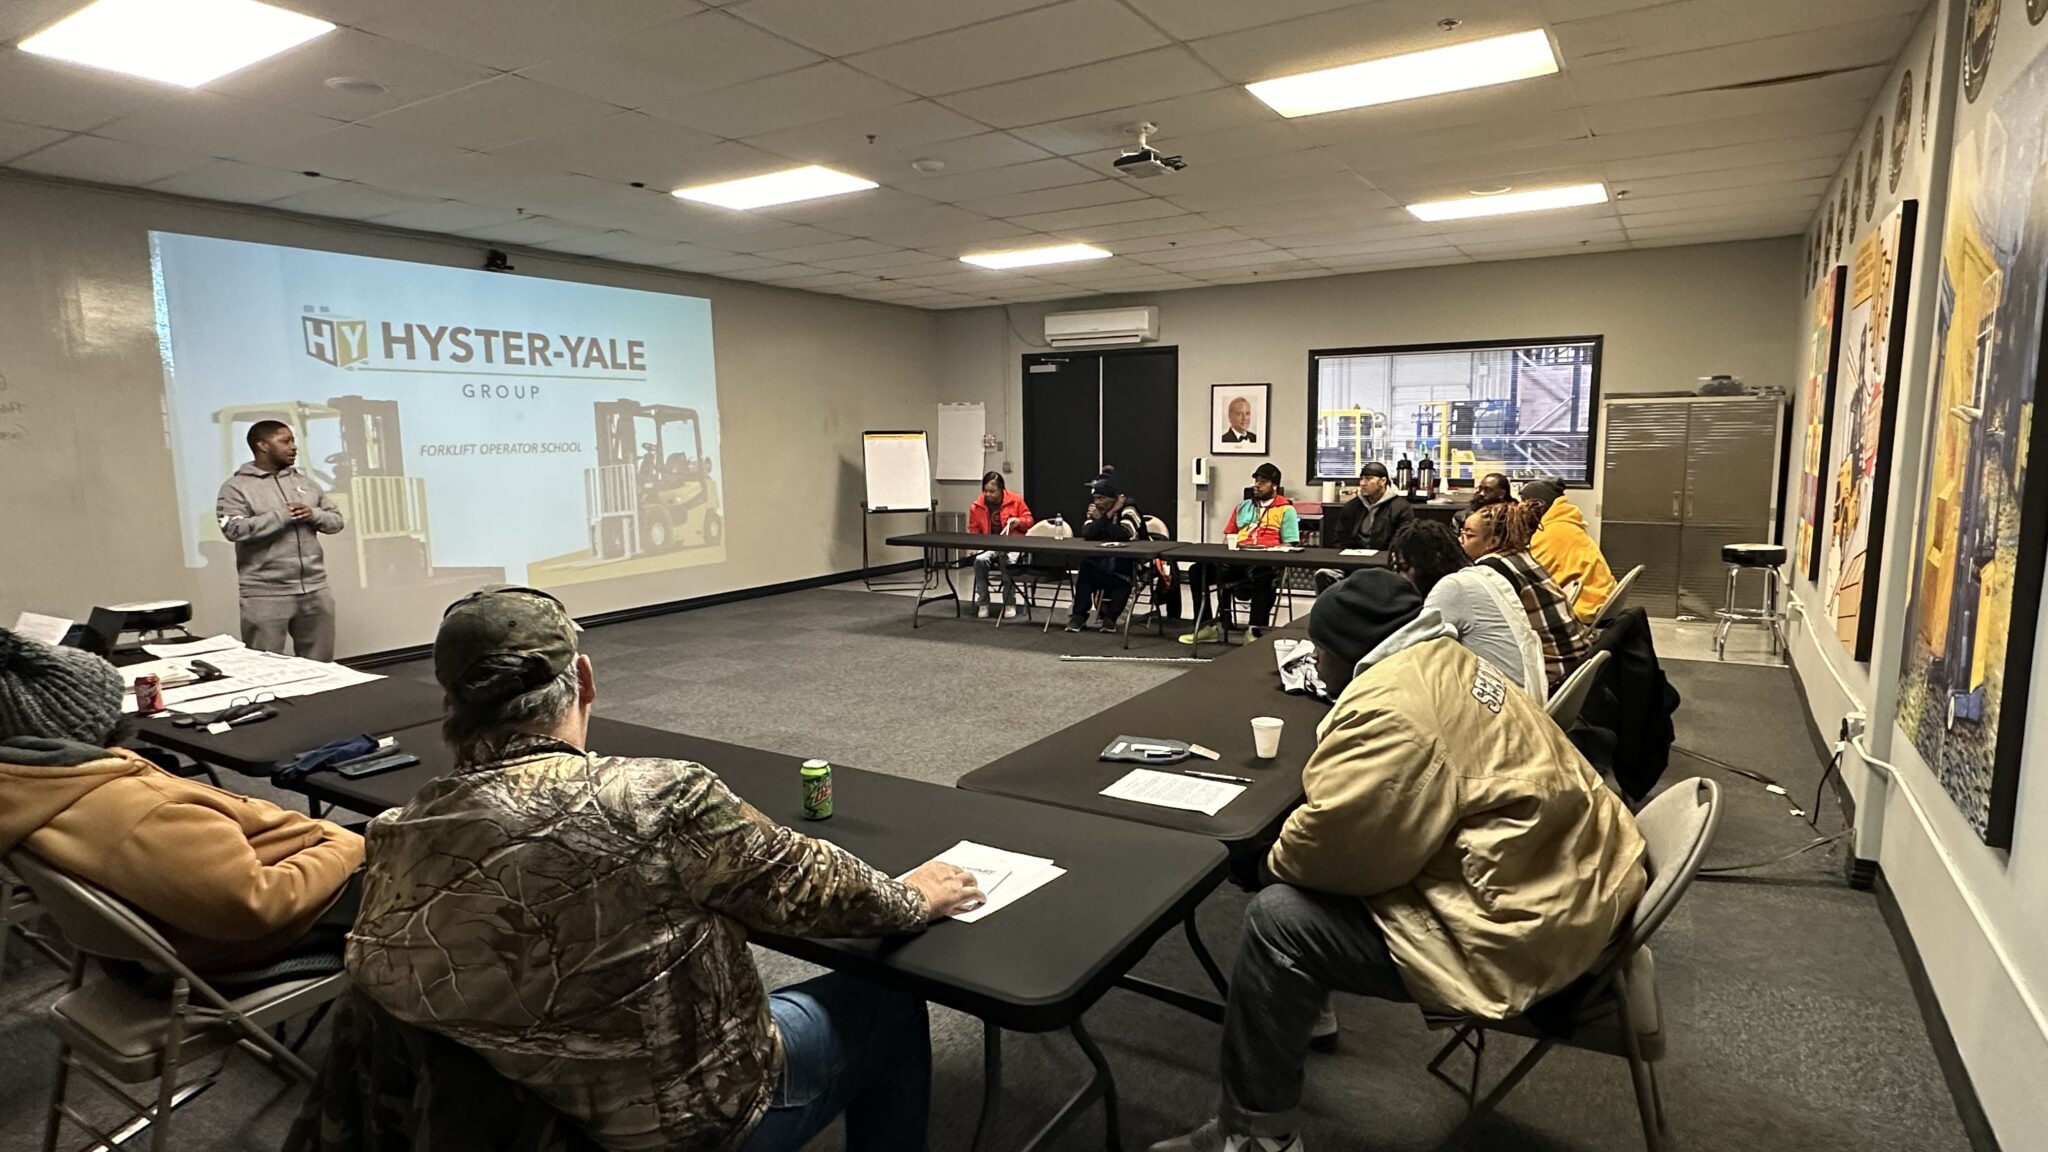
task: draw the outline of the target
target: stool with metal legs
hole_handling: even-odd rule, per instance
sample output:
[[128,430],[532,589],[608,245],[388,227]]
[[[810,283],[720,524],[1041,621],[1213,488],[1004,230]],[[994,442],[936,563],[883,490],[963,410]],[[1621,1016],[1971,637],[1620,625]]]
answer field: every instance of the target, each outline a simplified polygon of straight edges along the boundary
[[[1782,545],[1762,543],[1736,543],[1722,547],[1722,559],[1729,565],[1724,607],[1714,613],[1720,622],[1715,635],[1716,658],[1725,659],[1725,646],[1731,628],[1738,624],[1760,624],[1768,629],[1771,655],[1776,655],[1783,643],[1782,632],[1785,616],[1780,604],[1781,569],[1787,558],[1787,549]],[[1741,573],[1746,570],[1762,570],[1764,580],[1762,607],[1740,607],[1737,602]]]

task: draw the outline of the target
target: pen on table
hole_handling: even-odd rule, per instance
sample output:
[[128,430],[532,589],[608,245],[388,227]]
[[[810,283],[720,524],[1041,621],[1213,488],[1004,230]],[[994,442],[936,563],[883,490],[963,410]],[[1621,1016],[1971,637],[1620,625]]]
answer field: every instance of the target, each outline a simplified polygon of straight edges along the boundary
[[1185,776],[1221,782],[1249,785],[1254,783],[1253,779],[1229,775],[1191,770],[1183,770],[1180,774]]

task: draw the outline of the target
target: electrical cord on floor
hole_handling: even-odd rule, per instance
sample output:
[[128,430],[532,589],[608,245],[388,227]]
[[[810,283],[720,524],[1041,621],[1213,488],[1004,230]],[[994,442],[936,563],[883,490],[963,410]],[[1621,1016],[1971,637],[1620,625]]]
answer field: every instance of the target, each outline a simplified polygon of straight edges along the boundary
[[1763,860],[1736,864],[1703,867],[1698,870],[1699,875],[1708,876],[1749,870],[1782,863],[1819,848],[1832,844],[1845,838],[1849,833],[1845,831],[1831,835],[1817,838],[1802,846],[1775,857]]
[[1817,784],[1813,801],[1809,807],[1807,821],[1809,825],[1817,831],[1820,807],[1829,778],[1838,772],[1842,763],[1844,754],[1843,748],[1839,744]]

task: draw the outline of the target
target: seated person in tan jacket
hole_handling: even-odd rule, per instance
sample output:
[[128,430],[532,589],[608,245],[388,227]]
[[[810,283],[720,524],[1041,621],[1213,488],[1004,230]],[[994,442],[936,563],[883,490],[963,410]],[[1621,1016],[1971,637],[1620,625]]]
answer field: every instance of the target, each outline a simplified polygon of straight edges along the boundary
[[[1319,728],[1319,744],[1302,772],[1307,802],[1290,816],[1264,864],[1275,882],[1252,899],[1230,985],[1221,1055],[1222,1091],[1218,1117],[1186,1136],[1153,1145],[1154,1152],[1301,1152],[1297,1111],[1312,1026],[1330,990],[1417,1003],[1426,1013],[1499,1019],[1519,1014],[1584,974],[1627,922],[1646,885],[1644,846],[1630,814],[1538,705],[1498,669],[1448,637],[1425,641],[1358,669]],[[1309,626],[1324,676],[1334,689],[1380,640],[1374,629],[1324,619],[1327,609],[1343,610],[1344,597],[1319,598]]]
[[336,825],[172,774],[134,753],[118,747],[123,686],[119,673],[102,658],[74,649],[56,648],[0,629],[0,856],[21,849],[124,900],[156,924],[186,963],[205,974],[251,969],[312,943],[324,942],[338,957],[352,900],[342,898],[365,858],[362,839]]

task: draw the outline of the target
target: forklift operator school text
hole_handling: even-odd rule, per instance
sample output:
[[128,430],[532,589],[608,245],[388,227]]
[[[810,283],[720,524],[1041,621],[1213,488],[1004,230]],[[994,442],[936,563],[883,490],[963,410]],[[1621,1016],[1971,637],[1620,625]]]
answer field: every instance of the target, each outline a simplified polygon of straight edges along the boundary
[[473,442],[469,443],[425,444],[419,447],[419,456],[427,457],[513,455],[580,454],[585,450],[580,442]]
[[539,332],[407,323],[399,325],[380,321],[382,359],[437,363],[499,365],[519,367],[563,367],[631,372],[646,372],[645,341],[570,335],[551,336]]

